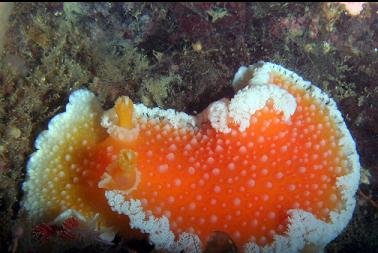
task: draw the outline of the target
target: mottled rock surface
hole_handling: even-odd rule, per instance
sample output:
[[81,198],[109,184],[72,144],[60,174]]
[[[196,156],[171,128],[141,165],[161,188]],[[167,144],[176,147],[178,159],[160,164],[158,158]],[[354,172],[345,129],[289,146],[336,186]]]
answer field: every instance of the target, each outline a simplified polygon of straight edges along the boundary
[[[367,176],[360,188],[359,201],[354,217],[344,233],[327,247],[327,252],[375,252],[378,247],[378,136],[378,5],[373,3],[365,4],[360,15],[352,16],[347,13],[343,5],[334,3],[97,3],[20,3],[15,5],[9,19],[9,26],[0,62],[0,252],[35,252],[28,246],[33,239],[19,202],[22,197],[21,185],[24,179],[26,161],[34,149],[33,144],[36,137],[46,126],[51,117],[64,110],[69,94],[80,87],[88,88],[97,94],[105,107],[109,108],[116,97],[127,94],[136,102],[142,102],[147,105],[179,110],[194,114],[202,110],[212,101],[233,95],[231,84],[233,75],[240,66],[263,60],[280,64],[318,85],[336,100],[356,141],[362,165]],[[100,248],[96,246],[85,248],[80,251],[135,252],[151,252],[152,248],[146,242],[117,238],[115,246]],[[220,240],[213,239],[207,252],[220,252],[210,248],[220,246],[227,237],[219,232]],[[78,248],[67,252],[78,252]],[[230,242],[230,251],[234,250]]]

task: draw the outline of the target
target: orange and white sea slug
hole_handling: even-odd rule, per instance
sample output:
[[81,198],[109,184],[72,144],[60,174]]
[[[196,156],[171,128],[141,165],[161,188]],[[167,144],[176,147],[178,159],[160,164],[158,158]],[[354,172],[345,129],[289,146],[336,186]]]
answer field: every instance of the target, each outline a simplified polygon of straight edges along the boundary
[[235,76],[233,84],[238,91],[231,100],[225,99],[212,103],[206,110],[197,116],[156,108],[150,109],[141,104],[133,104],[127,96],[119,98],[112,109],[104,113],[94,95],[86,90],[75,91],[71,96],[65,112],[54,117],[49,124],[49,129],[40,134],[36,142],[37,151],[30,158],[27,169],[28,177],[24,185],[25,194],[24,205],[31,217],[37,220],[51,219],[67,209],[72,209],[87,218],[99,213],[99,227],[111,227],[116,231],[125,231],[128,226],[147,234],[151,243],[157,248],[175,252],[181,251],[194,252],[202,248],[213,231],[225,231],[244,252],[298,252],[304,250],[319,252],[342,231],[349,221],[355,206],[355,193],[358,187],[360,165],[354,142],[334,101],[317,88],[294,73],[278,65],[261,62],[247,67],[241,67]]

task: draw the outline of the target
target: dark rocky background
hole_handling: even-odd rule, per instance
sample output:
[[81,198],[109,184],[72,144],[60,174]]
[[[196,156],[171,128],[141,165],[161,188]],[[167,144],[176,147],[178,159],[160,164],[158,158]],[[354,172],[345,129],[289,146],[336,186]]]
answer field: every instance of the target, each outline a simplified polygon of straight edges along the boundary
[[[118,95],[128,95],[136,102],[141,102],[147,105],[174,109],[194,114],[202,110],[211,102],[226,96],[232,97],[231,79],[240,65],[252,64],[260,60],[271,61],[292,70],[320,87],[336,100],[356,141],[362,165],[362,181],[358,195],[358,204],[353,218],[346,230],[334,241],[328,245],[327,252],[378,252],[378,49],[378,3],[365,4],[361,14],[353,16],[347,13],[344,5],[336,3],[67,3],[16,3],[10,16],[9,26],[0,63],[0,252],[37,252],[27,246],[31,239],[19,202],[22,197],[21,185],[25,176],[26,161],[34,149],[33,144],[36,137],[46,126],[51,117],[64,110],[69,94],[80,87],[85,87],[97,94],[105,108],[109,108]],[[116,246],[101,248],[94,245],[83,249],[73,248],[65,252],[150,252],[153,248],[145,242],[116,239]],[[205,252],[237,252],[225,234],[217,233]]]

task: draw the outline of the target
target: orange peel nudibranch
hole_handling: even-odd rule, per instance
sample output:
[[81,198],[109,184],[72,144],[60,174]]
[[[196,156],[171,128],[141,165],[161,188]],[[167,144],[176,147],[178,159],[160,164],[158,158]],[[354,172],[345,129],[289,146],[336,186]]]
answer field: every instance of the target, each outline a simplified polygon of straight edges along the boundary
[[104,113],[94,94],[85,90],[76,91],[71,96],[65,112],[54,117],[49,124],[49,129],[38,137],[35,144],[37,151],[31,156],[27,167],[27,179],[23,186],[25,197],[23,204],[31,218],[44,222],[69,209],[73,209],[88,220],[98,214],[101,228],[113,227],[115,231],[128,235],[131,227],[146,235],[155,248],[172,252],[201,252],[214,231],[221,231],[228,234],[238,248],[247,253],[266,252],[319,252],[345,228],[352,216],[356,203],[355,194],[359,184],[360,166],[355,143],[334,101],[318,88],[293,72],[273,63],[260,62],[253,65],[241,67],[235,76],[233,83],[236,92],[235,97],[214,102],[203,112],[194,117],[171,109],[148,108],[141,104],[133,104],[127,96],[117,100],[114,107]]

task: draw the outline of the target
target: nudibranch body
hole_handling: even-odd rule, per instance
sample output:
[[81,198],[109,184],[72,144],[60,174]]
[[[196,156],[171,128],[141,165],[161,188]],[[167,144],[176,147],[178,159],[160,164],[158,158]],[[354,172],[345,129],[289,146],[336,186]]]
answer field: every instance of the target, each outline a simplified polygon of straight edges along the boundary
[[353,214],[359,178],[359,163],[354,142],[334,102],[317,88],[294,73],[274,64],[261,62],[247,67],[241,67],[235,76],[233,84],[238,91],[232,100],[225,99],[212,103],[206,110],[197,116],[156,108],[150,109],[140,104],[134,104],[125,96],[117,100],[113,109],[103,112],[93,94],[82,89],[72,94],[66,112],[57,116],[50,122],[48,130],[40,135],[36,142],[37,151],[32,156],[28,164],[28,178],[24,185],[26,194],[24,205],[32,217],[37,219],[54,217],[67,209],[73,209],[85,217],[99,214],[99,228],[112,227],[114,231],[125,231],[129,226],[147,234],[151,243],[157,248],[172,251],[199,252],[214,231],[225,231],[244,252],[298,252],[303,250],[320,251],[343,230]]

